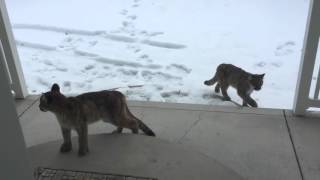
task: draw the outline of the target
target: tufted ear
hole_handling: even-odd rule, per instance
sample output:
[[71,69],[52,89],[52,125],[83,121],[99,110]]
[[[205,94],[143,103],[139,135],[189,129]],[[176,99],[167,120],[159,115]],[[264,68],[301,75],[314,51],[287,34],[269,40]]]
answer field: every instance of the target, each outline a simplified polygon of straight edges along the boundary
[[259,75],[261,78],[264,78],[265,74],[264,72],[263,74]]
[[51,91],[54,92],[60,92],[60,88],[58,84],[54,83],[51,88]]

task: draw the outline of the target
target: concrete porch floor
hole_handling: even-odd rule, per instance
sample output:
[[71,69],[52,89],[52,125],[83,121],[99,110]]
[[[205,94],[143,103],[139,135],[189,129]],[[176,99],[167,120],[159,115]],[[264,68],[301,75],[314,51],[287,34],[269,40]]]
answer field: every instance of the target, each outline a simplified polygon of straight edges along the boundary
[[[173,146],[187,151],[197,152],[222,165],[221,167],[226,167],[223,172],[230,172],[229,169],[245,179],[256,179],[265,180],[270,179],[311,180],[320,179],[320,146],[319,142],[320,132],[320,118],[300,118],[292,116],[291,111],[285,110],[244,108],[200,105],[177,104],[173,104],[150,102],[134,102],[130,101],[129,105],[132,112],[154,130],[157,135],[157,139],[162,142],[168,142]],[[30,151],[44,142],[45,143],[62,139],[59,126],[53,114],[40,112],[38,106],[38,96],[30,96],[26,99],[16,101],[17,110],[27,146]],[[103,134],[110,133],[114,128],[112,125],[101,122],[89,126],[89,134]],[[210,170],[207,161],[202,168],[200,164],[194,164],[195,169],[201,169],[206,168]],[[158,171],[164,174],[167,167]],[[90,144],[91,149],[95,148],[96,144]],[[53,150],[58,152],[59,146],[58,146]],[[106,140],[104,145],[108,146],[108,140]],[[200,180],[202,174],[198,174]],[[212,164],[211,168],[217,167]],[[56,141],[51,144],[58,144]],[[93,157],[97,158],[96,156],[89,154]],[[120,165],[118,171],[121,171]],[[111,168],[110,171],[116,171]],[[178,172],[182,174],[187,172]]]

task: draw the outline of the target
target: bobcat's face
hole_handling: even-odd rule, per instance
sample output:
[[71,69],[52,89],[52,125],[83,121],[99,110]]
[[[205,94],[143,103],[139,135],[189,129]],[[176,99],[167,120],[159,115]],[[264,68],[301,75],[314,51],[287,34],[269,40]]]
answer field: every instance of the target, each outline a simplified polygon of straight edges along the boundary
[[46,92],[41,95],[40,100],[39,109],[44,112],[49,111],[54,111],[57,107],[59,103],[60,96],[64,96],[61,94],[60,95],[59,86],[56,84],[55,83],[52,87],[51,91]]
[[250,81],[255,90],[260,90],[263,84],[264,75],[266,74],[262,74],[260,75],[253,75],[251,81]]
[[54,95],[50,92],[46,92],[45,94],[44,92],[40,98],[40,100],[39,109],[44,112],[52,110],[54,107]]

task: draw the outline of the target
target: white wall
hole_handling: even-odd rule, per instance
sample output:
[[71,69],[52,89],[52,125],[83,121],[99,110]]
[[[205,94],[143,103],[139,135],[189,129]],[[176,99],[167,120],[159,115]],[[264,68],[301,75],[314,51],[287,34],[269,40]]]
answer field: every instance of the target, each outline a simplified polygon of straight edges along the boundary
[[[26,148],[22,132],[17,115],[13,99],[4,67],[3,63],[0,63],[0,180],[31,180],[33,172],[30,167],[27,160],[26,153]],[[0,62],[3,62],[3,55],[0,54]]]

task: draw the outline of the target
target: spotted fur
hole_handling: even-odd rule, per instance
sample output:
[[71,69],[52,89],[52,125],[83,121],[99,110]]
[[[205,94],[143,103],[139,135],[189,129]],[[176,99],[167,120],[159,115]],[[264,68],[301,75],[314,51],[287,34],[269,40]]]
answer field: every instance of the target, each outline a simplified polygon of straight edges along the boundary
[[118,128],[113,133],[121,133],[124,128],[129,128],[133,133],[137,133],[140,128],[146,135],[155,136],[155,133],[147,126],[130,112],[126,102],[125,96],[121,92],[115,91],[103,91],[86,93],[73,97],[67,97],[62,94],[58,85],[54,84],[49,92],[44,93],[40,98],[40,103],[39,107],[41,111],[49,111],[56,115],[58,121],[61,127],[63,137],[64,141],[60,149],[61,152],[68,152],[72,149],[71,138],[71,131],[72,129],[76,131],[79,137],[79,150],[78,154],[81,156],[85,155],[89,150],[88,145],[88,124],[96,122],[100,120],[110,123]]
[[239,96],[243,99],[243,106],[248,106],[248,104],[253,107],[258,107],[258,106],[255,100],[253,100],[250,96],[254,89],[255,90],[259,90],[262,88],[264,76],[266,74],[252,74],[243,70],[243,69],[237,67],[231,64],[220,64],[217,68],[216,72],[213,78],[204,82],[204,84],[210,86],[215,84],[216,82],[215,91],[217,93],[219,93],[221,88],[222,96],[223,94],[224,100],[230,101],[231,100],[227,93],[227,90],[230,85],[238,90],[237,91],[237,92]]

